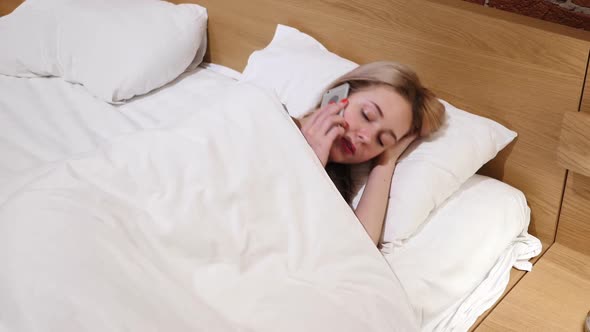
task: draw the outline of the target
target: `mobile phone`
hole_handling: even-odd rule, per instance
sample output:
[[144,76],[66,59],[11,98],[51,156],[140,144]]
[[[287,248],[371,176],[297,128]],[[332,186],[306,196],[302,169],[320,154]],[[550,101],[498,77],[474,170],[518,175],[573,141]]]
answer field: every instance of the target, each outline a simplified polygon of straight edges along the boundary
[[[320,107],[323,108],[331,102],[335,102],[336,103],[348,97],[350,86],[347,82],[337,86],[329,90],[323,95]],[[340,113],[342,116],[344,109]]]

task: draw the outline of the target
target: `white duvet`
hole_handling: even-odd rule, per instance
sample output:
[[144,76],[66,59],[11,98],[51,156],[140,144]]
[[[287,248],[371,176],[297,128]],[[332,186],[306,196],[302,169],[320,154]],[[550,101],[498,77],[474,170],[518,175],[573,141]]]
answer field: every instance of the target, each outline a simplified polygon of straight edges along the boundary
[[275,98],[249,85],[238,84],[204,99],[196,112],[180,125],[162,129],[147,130],[119,137],[86,154],[54,163],[14,179],[0,207],[0,330],[17,331],[403,331],[418,330],[415,315],[398,280],[330,180],[297,128]]

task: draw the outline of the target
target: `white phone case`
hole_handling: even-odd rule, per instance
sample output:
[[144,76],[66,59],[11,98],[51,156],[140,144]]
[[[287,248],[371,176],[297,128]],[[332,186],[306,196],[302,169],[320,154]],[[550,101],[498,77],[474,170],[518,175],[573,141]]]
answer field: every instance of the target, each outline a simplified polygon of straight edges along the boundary
[[[337,102],[348,97],[350,87],[348,83],[344,83],[340,85],[329,90],[324,94],[320,107],[322,108],[329,104],[332,101],[337,103]],[[339,114],[342,114],[342,110],[341,113]]]

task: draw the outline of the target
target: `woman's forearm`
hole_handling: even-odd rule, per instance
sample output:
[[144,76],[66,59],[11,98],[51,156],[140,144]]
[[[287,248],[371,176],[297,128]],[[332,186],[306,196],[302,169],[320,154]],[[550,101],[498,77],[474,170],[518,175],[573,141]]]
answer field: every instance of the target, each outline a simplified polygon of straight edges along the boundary
[[382,231],[392,178],[396,163],[392,162],[384,165],[376,165],[370,172],[367,183],[356,210],[355,213],[368,234],[376,245],[378,245]]

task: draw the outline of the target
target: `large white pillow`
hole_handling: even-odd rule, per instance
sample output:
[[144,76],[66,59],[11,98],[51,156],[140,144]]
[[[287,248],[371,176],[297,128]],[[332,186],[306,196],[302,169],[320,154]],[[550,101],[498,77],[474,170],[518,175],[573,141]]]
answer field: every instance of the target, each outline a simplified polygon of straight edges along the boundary
[[165,1],[153,0],[27,0],[10,15],[0,18],[0,43],[2,47],[0,54],[0,74],[22,77],[47,76],[59,76],[69,82],[82,84],[94,95],[108,102],[117,102],[146,93],[171,81],[184,71],[192,61],[201,62],[206,46],[206,31],[207,15],[205,7],[189,4],[175,5]]
[[[384,229],[384,241],[400,244],[419,230],[429,213],[453,193],[465,181],[516,137],[516,133],[489,119],[460,110],[443,101],[445,106],[447,121],[445,126],[431,137],[415,142],[402,157],[394,174]],[[279,25],[272,41],[265,49],[255,52],[250,56],[242,80],[275,90],[292,116],[301,116],[318,102],[319,95],[328,84],[343,74],[356,67],[355,64],[330,52],[313,38],[293,28]],[[367,165],[361,165],[354,169],[354,180],[362,185],[366,182]],[[362,189],[353,201],[353,207],[357,205]]]
[[400,248],[385,244],[382,253],[399,278],[413,306],[422,320],[422,331],[466,331],[481,314],[495,303],[507,286],[512,265],[529,271],[532,267],[527,260],[541,253],[541,241],[527,233],[530,219],[530,210],[522,192],[500,181],[480,175],[473,175],[443,204],[430,215],[422,230]]
[[328,51],[323,45],[308,35],[288,26],[278,25],[273,38],[269,45],[262,50],[253,52],[248,59],[248,63],[243,72],[242,81],[249,82],[275,91],[291,116],[299,117],[315,107],[323,90],[334,80],[342,74],[348,72],[359,65]]

